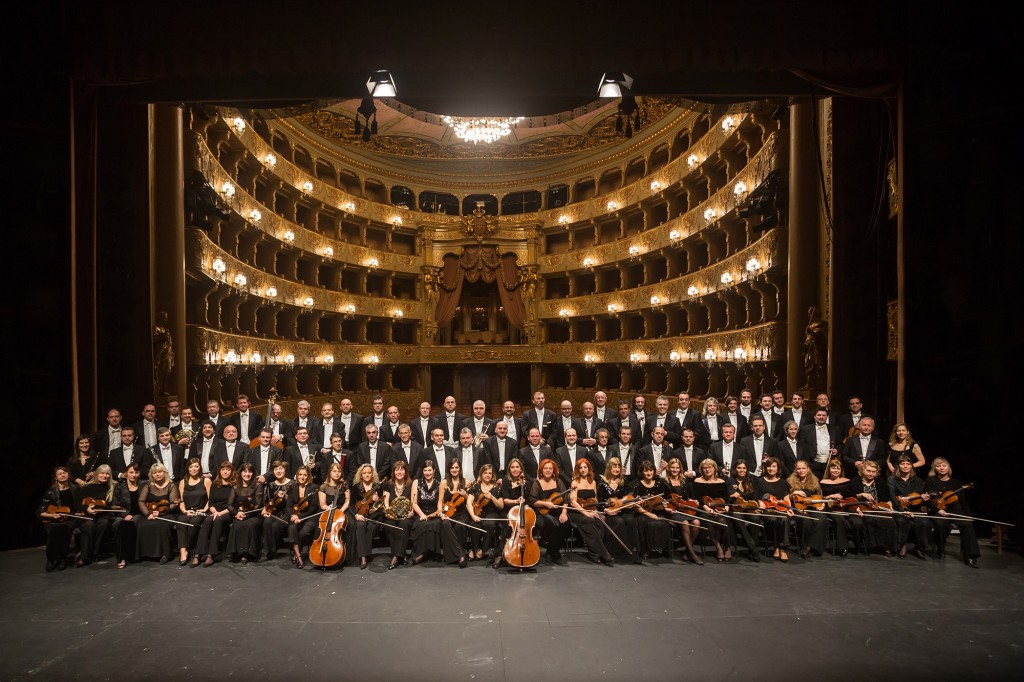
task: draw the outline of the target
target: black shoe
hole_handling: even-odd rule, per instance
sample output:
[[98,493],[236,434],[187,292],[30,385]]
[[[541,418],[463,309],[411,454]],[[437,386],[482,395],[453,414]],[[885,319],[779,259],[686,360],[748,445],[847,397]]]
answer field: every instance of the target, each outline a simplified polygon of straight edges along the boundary
[[940,559],[940,560],[945,558],[945,552],[943,551],[939,551],[941,552],[936,552],[936,559]]
[[466,568],[468,564],[467,560],[465,556],[461,556],[458,562],[458,565],[461,570],[462,569]]
[[760,554],[757,552],[751,552],[750,554],[750,558],[753,562],[758,563],[760,562]]
[[396,568],[398,564],[399,560],[399,558],[397,557],[393,557],[390,562],[388,568],[388,570],[392,570]]
[[51,561],[47,560],[45,568],[46,572],[52,572],[55,570],[56,566],[56,562]]
[[927,558],[923,551],[920,549],[915,549],[910,553],[915,557],[922,560],[926,560]]
[[883,555],[887,558],[893,558],[893,554],[890,550],[886,549],[885,551],[884,549]]
[[970,567],[975,568],[979,568],[978,562],[977,558],[969,558],[966,563]]
[[503,557],[500,555],[493,561],[492,565],[492,569],[499,569],[501,566],[502,561]]
[[613,557],[609,556],[601,560],[605,563],[603,564],[609,567],[614,567],[615,563]]
[[168,563],[169,559],[167,556],[161,556],[159,559],[159,563],[162,565]]
[[367,559],[364,557],[360,559],[360,570],[362,570],[366,569],[368,564]]
[[425,556],[426,555],[422,554],[417,556],[413,559],[413,564],[416,565],[422,564],[425,560]]

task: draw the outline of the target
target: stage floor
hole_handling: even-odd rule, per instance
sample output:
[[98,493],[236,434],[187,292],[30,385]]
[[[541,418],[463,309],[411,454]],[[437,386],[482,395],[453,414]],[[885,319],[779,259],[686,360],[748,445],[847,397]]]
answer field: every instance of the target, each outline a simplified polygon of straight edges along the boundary
[[378,554],[369,569],[332,572],[293,569],[287,558],[246,566],[225,564],[195,568],[144,562],[118,571],[111,560],[83,568],[45,574],[42,549],[1,553],[0,680],[91,680],[264,679],[546,681],[645,679],[791,679],[798,674],[826,680],[894,679],[898,672],[929,680],[1015,677],[1024,663],[1024,560],[1013,552],[999,555],[985,545],[978,571],[959,562],[955,540],[945,561],[852,556],[754,564],[746,560],[700,566],[658,559],[645,566],[599,566],[574,553],[565,567],[541,563],[537,572],[518,576],[475,562],[465,569],[433,563],[386,571],[387,557]]

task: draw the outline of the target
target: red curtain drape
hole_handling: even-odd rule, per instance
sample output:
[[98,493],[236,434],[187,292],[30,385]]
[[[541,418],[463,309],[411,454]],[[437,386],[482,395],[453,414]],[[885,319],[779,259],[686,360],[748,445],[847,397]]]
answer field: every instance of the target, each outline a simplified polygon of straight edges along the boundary
[[510,325],[522,330],[527,318],[520,285],[520,271],[517,256],[510,253],[499,256],[494,246],[466,246],[461,256],[446,254],[442,260],[438,301],[435,313],[435,320],[440,325],[449,323],[453,318],[460,299],[463,281],[475,282],[481,280],[488,284],[497,281],[500,298]]

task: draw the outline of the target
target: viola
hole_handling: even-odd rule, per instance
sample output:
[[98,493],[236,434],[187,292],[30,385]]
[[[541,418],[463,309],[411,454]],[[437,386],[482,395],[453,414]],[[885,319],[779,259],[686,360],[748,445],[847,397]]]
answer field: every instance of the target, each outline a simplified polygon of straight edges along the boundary
[[521,570],[534,566],[540,561],[540,545],[533,537],[533,529],[536,523],[536,515],[533,509],[523,502],[509,510],[508,517],[511,531],[510,535],[503,548],[503,558],[508,564]]
[[662,496],[650,496],[652,497],[643,498],[638,505],[634,507],[638,513],[650,512],[651,513],[665,509],[665,502]]
[[347,516],[336,507],[336,499],[329,509],[322,512],[318,520],[318,535],[310,547],[309,552],[309,559],[314,565],[325,569],[334,566],[339,565],[344,561],[346,551],[343,534],[347,526]]
[[165,498],[160,500],[146,503],[149,513],[153,513],[162,514],[167,513],[170,507],[170,503],[169,499]]
[[936,497],[933,495],[932,502],[938,510],[945,510],[950,505],[957,503],[959,499],[958,493],[965,490],[969,490],[974,488],[974,483],[969,483],[954,491],[947,491]]
[[873,504],[860,498],[854,497],[843,498],[839,503],[840,508],[846,511],[866,511],[872,509]]
[[762,501],[767,509],[774,511],[785,513],[793,509],[793,506],[787,503],[783,500],[779,500],[773,495],[769,495],[767,499]]
[[[572,489],[568,489],[564,491],[554,491],[545,499],[556,505],[564,505],[567,503],[567,499]],[[539,507],[536,511],[542,515],[547,515],[550,513],[555,512],[558,510],[546,507]]]
[[97,508],[107,508],[107,501],[104,499],[98,499],[90,497],[87,497],[82,499],[80,503],[82,507],[87,508],[90,506]]
[[378,488],[375,484],[368,492],[367,490],[360,500],[356,505],[356,513],[365,516],[371,512],[371,508],[377,500],[373,498],[377,497]]
[[[473,507],[474,514],[478,517],[480,517],[485,508],[491,503],[491,499],[485,495],[481,487],[480,495],[475,496]],[[494,488],[492,485],[492,491]]]
[[311,497],[305,497],[298,501],[293,507],[293,512],[298,515],[301,514],[308,509],[310,502]]
[[665,508],[672,512],[695,516],[700,507],[700,503],[696,500],[691,500],[684,498],[676,493],[672,493],[670,499],[665,503]]
[[466,499],[465,495],[460,491],[456,491],[449,500],[448,502],[443,505],[442,510],[443,514],[448,518],[452,518],[465,503]]
[[628,494],[621,497],[609,499],[606,505],[606,509],[610,511],[616,510],[625,505],[633,502],[637,499],[632,494]]
[[817,511],[822,511],[827,506],[831,505],[833,501],[825,498],[794,495],[792,498],[793,506],[796,509],[802,511],[809,509]]
[[912,506],[919,506],[926,502],[924,494],[916,492],[906,496],[897,496],[898,501],[905,507]]
[[725,511],[725,508],[729,506],[728,502],[722,498],[712,498],[704,495],[703,500],[704,505],[710,507],[715,511],[721,512]]
[[[71,515],[71,509],[66,506],[59,506],[50,504],[45,511],[48,514]],[[42,518],[42,523],[49,523],[62,520],[60,519],[56,519]]]
[[756,511],[760,511],[760,506],[755,500],[747,500],[741,497],[731,499],[730,505],[735,509],[742,509]]
[[263,511],[272,515],[276,513],[284,502],[288,494],[283,489],[277,491],[266,503],[263,508]]

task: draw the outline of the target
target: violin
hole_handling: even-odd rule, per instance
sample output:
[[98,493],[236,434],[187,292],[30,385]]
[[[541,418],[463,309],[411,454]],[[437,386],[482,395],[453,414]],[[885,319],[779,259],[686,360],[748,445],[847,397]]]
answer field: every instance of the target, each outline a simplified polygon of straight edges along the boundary
[[170,503],[169,499],[165,498],[160,500],[146,503],[149,513],[153,513],[162,514],[167,513],[170,507]]
[[627,504],[634,502],[637,499],[631,494],[627,494],[622,497],[614,498],[616,497],[611,498],[607,501],[606,508],[609,511],[614,511]]
[[80,505],[85,508],[87,508],[91,506],[102,509],[107,507],[107,501],[104,499],[98,499],[90,497],[86,497],[81,500]]
[[946,509],[947,506],[957,503],[959,499],[958,493],[965,490],[969,490],[975,488],[973,483],[962,485],[959,489],[951,491],[947,491],[938,496],[933,496],[931,500],[936,508],[941,511]]
[[[45,513],[59,515],[71,515],[71,509],[66,506],[51,505],[46,508]],[[41,519],[43,523],[49,523],[62,520],[63,519],[51,519],[45,517]]]
[[769,495],[767,499],[762,501],[765,506],[764,508],[770,510],[785,513],[794,509],[793,506],[787,503],[783,500],[779,500],[773,495]]
[[898,501],[905,507],[912,506],[919,506],[928,501],[925,498],[926,494],[916,492],[906,496],[897,496]]
[[695,516],[701,504],[696,500],[689,500],[675,493],[672,493],[669,500],[665,503],[665,508],[672,512]]
[[759,512],[761,509],[758,503],[753,500],[747,500],[742,497],[736,497],[731,500],[730,505],[735,509],[739,509],[755,511]]
[[[568,489],[563,491],[554,491],[545,499],[556,505],[566,505],[571,489]],[[536,511],[542,515],[547,515],[550,513],[555,512],[558,510],[546,507],[539,507]]]
[[341,564],[345,560],[346,549],[343,534],[347,526],[347,516],[336,507],[337,496],[329,509],[322,512],[318,520],[318,536],[309,548],[309,560],[314,565],[324,569]]
[[722,498],[712,498],[704,495],[703,500],[704,505],[710,507],[717,512],[724,512],[725,508],[729,506],[729,502],[728,502]]
[[536,523],[536,515],[533,509],[525,504],[525,500],[508,511],[508,518],[511,531],[510,535],[503,548],[503,558],[510,565],[522,570],[536,565],[540,560],[540,545],[533,536],[533,529]]
[[868,502],[860,498],[854,497],[843,498],[839,503],[840,508],[846,511],[870,511],[873,507],[873,503]]
[[481,487],[480,494],[475,497],[473,507],[474,514],[478,517],[482,516],[483,510],[491,503],[491,499],[485,495]]
[[796,495],[792,496],[793,508],[802,511],[809,509],[816,511],[822,511],[826,506],[830,506],[833,502],[833,500],[817,497],[819,498]]
[[[266,416],[263,424],[270,425],[272,419],[273,407],[278,396],[276,389],[272,387],[269,392]],[[256,437],[252,438],[249,444],[250,449],[254,449],[260,447],[260,438],[257,433]],[[284,447],[282,440],[275,443],[272,441],[271,446],[283,451]]]
[[283,489],[277,491],[266,503],[263,508],[263,511],[272,515],[277,512],[287,497],[287,493]]
[[296,515],[300,515],[309,508],[310,501],[311,497],[304,497],[296,503],[293,507],[293,511]]
[[443,514],[448,518],[452,518],[457,512],[466,502],[466,496],[460,491],[456,491],[449,500],[448,502],[443,505],[442,510]]
[[665,509],[665,503],[662,496],[652,496],[643,499],[638,505],[635,505],[635,510],[639,513],[651,513]]
[[373,498],[377,497],[378,489],[375,484],[368,492],[367,490],[360,500],[356,505],[356,514],[365,516],[371,512],[373,506],[376,501],[378,501]]

